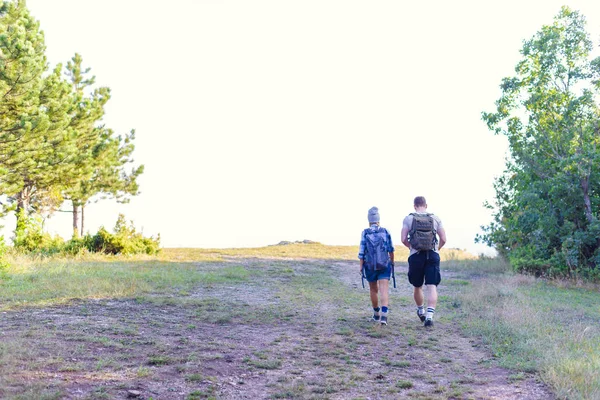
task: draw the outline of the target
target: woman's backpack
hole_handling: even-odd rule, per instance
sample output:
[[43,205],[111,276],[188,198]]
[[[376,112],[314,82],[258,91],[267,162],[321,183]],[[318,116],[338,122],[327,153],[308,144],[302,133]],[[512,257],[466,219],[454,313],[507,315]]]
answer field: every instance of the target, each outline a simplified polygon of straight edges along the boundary
[[387,236],[388,234],[386,229],[381,227],[375,231],[370,228],[365,229],[364,233],[365,241],[364,265],[370,270],[380,270],[385,269],[388,267],[390,259],[387,249]]

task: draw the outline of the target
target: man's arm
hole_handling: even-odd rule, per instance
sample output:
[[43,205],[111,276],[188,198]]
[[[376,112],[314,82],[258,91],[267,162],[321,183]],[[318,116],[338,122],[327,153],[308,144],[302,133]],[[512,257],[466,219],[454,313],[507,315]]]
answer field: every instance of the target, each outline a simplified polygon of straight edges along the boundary
[[437,233],[439,237],[438,250],[442,248],[445,245],[446,241],[446,234],[444,228],[439,228],[439,229],[437,232]]
[[407,227],[403,226],[401,233],[401,240],[404,245],[408,248],[410,249],[410,244],[408,241],[408,234],[409,230]]

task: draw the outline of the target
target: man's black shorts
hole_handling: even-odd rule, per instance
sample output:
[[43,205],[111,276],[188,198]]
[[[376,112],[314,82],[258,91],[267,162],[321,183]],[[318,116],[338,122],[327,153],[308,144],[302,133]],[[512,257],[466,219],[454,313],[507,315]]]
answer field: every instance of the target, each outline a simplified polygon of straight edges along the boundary
[[408,258],[409,267],[408,272],[408,278],[410,283],[415,287],[420,287],[424,284],[429,285],[437,285],[441,282],[440,265],[440,259],[439,254],[433,251],[420,251],[422,252],[415,253]]

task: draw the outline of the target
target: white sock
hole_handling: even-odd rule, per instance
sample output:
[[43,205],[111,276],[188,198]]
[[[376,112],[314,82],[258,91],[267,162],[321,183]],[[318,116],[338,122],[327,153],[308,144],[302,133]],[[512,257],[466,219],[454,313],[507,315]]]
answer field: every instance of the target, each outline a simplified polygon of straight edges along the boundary
[[434,311],[435,313],[435,308],[433,307],[427,307],[426,319],[432,319],[433,317]]

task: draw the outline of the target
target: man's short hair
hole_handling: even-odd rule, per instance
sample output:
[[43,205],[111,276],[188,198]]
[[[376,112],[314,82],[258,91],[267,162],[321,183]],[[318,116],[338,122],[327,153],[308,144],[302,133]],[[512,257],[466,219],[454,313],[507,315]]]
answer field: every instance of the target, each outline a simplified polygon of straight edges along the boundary
[[414,206],[417,207],[424,207],[427,205],[426,200],[423,196],[416,196],[414,200]]

